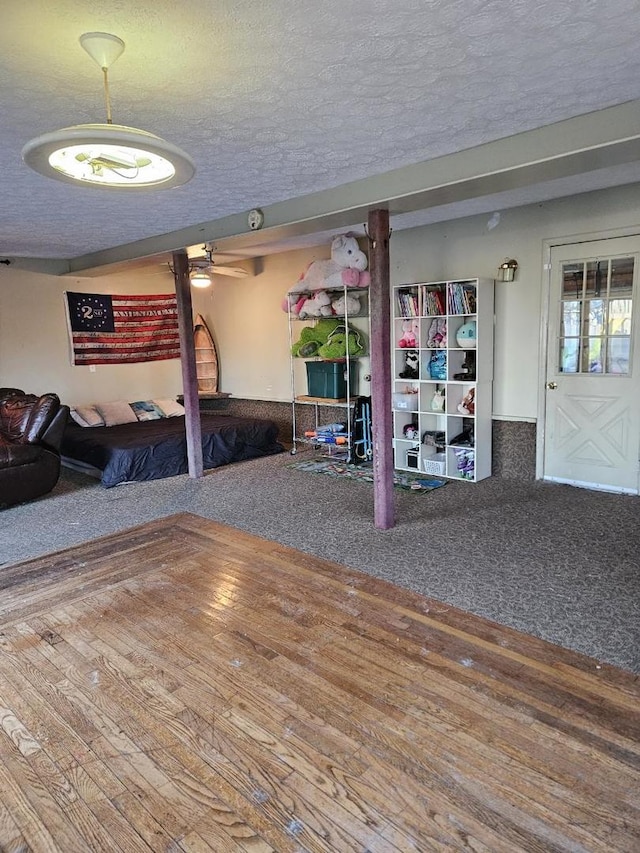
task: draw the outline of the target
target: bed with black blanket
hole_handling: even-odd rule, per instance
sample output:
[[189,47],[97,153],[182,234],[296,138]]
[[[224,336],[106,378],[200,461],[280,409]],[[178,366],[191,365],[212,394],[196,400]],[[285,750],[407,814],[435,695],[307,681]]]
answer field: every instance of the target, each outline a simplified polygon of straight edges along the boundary
[[[63,464],[99,476],[104,487],[112,487],[125,482],[151,480],[187,473],[188,467],[184,416],[179,416],[110,426],[82,427],[70,419],[64,433],[61,450]],[[277,441],[278,429],[274,421],[201,412],[203,463],[205,469],[282,452],[285,448]]]

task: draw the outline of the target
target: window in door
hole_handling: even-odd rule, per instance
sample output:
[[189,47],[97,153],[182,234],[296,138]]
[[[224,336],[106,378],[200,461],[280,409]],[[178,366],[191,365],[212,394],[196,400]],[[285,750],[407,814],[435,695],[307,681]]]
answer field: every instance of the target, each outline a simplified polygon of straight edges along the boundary
[[634,272],[634,259],[627,257],[562,263],[562,296],[559,344],[559,372],[570,374],[599,374],[628,375],[630,371],[631,339],[632,292]]

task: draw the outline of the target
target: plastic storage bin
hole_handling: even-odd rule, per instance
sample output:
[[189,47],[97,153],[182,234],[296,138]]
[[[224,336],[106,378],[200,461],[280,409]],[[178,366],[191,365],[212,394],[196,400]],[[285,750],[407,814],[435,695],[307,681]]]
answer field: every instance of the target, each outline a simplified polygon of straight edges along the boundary
[[[336,399],[343,399],[347,397],[347,386],[346,377],[347,365],[346,360],[340,361],[306,361],[308,392],[309,396],[314,397]],[[356,384],[357,378],[357,365],[355,361],[349,361],[350,396],[357,394]]]
[[393,409],[397,410],[418,411],[418,394],[402,393],[393,393]]

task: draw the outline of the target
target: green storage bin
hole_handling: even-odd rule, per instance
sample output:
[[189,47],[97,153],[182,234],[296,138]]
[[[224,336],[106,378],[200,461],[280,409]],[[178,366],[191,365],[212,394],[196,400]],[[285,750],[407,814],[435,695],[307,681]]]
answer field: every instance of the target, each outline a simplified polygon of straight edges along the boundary
[[[337,361],[306,361],[308,392],[309,396],[334,399],[343,399],[347,397],[347,383],[346,379],[347,365],[346,359]],[[349,360],[350,397],[357,394],[356,384],[357,380],[357,363],[353,360]]]

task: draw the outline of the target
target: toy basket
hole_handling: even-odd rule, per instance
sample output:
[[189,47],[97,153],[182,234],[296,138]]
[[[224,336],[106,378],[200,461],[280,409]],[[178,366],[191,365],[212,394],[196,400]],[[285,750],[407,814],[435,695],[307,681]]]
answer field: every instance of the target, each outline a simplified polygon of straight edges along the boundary
[[437,454],[436,456],[422,460],[423,469],[425,473],[435,475],[444,475],[446,470],[446,458],[443,453],[441,458],[437,457],[441,454]]

